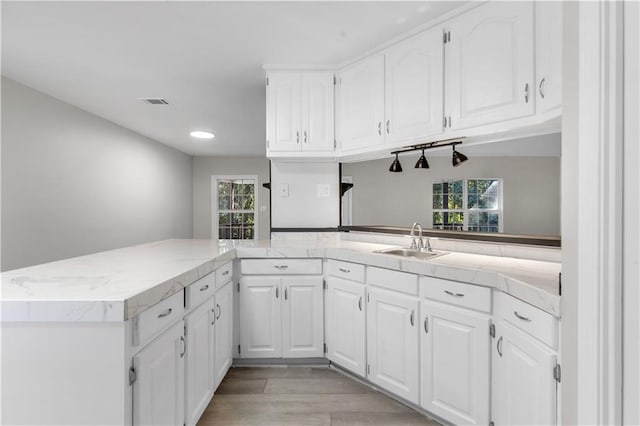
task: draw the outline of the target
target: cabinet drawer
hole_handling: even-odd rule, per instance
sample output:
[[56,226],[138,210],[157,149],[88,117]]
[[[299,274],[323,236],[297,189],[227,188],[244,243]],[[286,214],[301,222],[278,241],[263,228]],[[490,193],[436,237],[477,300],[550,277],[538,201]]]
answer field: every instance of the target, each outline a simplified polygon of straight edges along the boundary
[[418,295],[418,277],[414,274],[375,267],[367,267],[367,280],[368,284],[413,295]]
[[151,307],[137,316],[134,325],[133,341],[134,346],[145,343],[154,337],[174,323],[183,319],[184,311],[184,291],[180,291]]
[[208,298],[214,294],[216,289],[216,281],[214,273],[210,273],[204,277],[194,282],[185,289],[186,293],[185,305],[187,311],[191,310],[198,306]]
[[322,259],[300,259],[278,258],[272,258],[270,259],[241,259],[241,272],[243,275],[258,274],[262,275],[269,274],[283,275],[294,274],[298,275],[309,274],[322,274]]
[[536,338],[552,348],[557,350],[558,344],[558,321],[556,317],[520,300],[499,291],[494,291],[494,303],[495,317],[503,319]]
[[233,275],[233,262],[228,262],[228,263],[219,268],[215,271],[215,275],[216,289],[223,287],[225,283],[232,279]]
[[491,288],[477,286],[431,277],[420,277],[420,284],[421,296],[425,298],[444,302],[450,304],[486,312],[491,312]]
[[362,283],[366,282],[365,281],[365,269],[364,265],[329,259],[327,265],[329,275],[354,281]]

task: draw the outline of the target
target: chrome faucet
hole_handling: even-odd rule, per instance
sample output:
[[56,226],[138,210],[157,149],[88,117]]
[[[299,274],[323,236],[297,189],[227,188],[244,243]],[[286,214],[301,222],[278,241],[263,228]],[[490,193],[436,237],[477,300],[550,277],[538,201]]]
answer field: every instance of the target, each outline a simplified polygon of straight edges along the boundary
[[[423,240],[422,237],[423,229],[420,223],[416,222],[412,224],[412,227],[410,232],[411,242],[410,249],[413,250],[420,250],[424,248]],[[416,242],[415,232],[415,228],[418,227],[419,232],[419,236],[417,241]]]

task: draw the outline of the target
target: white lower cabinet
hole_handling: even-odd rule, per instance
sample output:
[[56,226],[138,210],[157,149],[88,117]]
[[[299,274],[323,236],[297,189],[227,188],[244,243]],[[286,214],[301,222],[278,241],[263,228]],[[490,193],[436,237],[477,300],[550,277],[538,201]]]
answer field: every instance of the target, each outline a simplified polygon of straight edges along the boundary
[[184,328],[183,321],[179,321],[133,357],[133,366],[137,376],[133,386],[133,425],[182,425],[184,421],[184,377],[186,345],[184,337]]
[[289,276],[283,277],[265,276],[251,276],[240,279],[240,306],[241,358],[270,358],[283,357],[287,358],[322,357],[324,340],[323,320],[324,316],[323,309],[322,278],[318,276]]
[[214,351],[215,347],[214,334],[215,313],[214,308],[214,298],[210,297],[207,301],[194,310],[185,317],[185,325],[187,346],[186,359],[185,404],[186,415],[185,420],[185,425],[195,425],[212,398],[214,390]]
[[371,382],[408,401],[419,404],[419,387],[418,302],[417,298],[394,292],[370,287],[368,291],[367,323],[368,357],[368,377]]
[[214,372],[212,380],[214,381],[214,390],[218,387],[224,378],[232,363],[233,359],[233,283],[230,281],[217,291],[215,298],[216,305],[212,315],[215,314],[214,353]]
[[366,352],[365,299],[365,288],[363,284],[331,276],[327,279],[328,289],[326,310],[327,318],[327,356],[331,361],[352,372],[364,377],[366,373]]
[[557,383],[554,377],[554,370],[557,360],[556,353],[534,338],[526,334],[502,319],[496,325],[496,336],[492,353],[492,420],[496,426],[505,425],[547,425],[556,424],[556,413]]
[[282,357],[281,311],[280,296],[280,278],[274,277],[251,276],[253,277],[242,277],[240,283],[240,341],[241,349],[240,354],[242,358]]
[[490,317],[486,315],[436,302],[422,301],[421,306],[422,319],[420,339],[421,349],[421,407],[455,424],[489,425],[490,391],[490,337],[489,333]]

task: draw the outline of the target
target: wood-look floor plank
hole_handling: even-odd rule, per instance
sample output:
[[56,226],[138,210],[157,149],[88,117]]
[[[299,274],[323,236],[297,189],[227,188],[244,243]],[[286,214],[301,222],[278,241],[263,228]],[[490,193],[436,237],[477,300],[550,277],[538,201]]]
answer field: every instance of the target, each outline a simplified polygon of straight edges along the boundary
[[236,367],[229,369],[227,376],[229,378],[258,379],[266,379],[280,377],[310,377],[312,374],[312,367]]
[[263,392],[269,394],[295,394],[299,395],[304,394],[360,394],[374,392],[371,388],[346,377],[322,377],[316,378],[316,376],[308,378],[269,378]]
[[212,410],[206,413],[198,423],[198,426],[292,426],[331,426],[331,414],[326,412],[322,413],[298,413],[276,412],[258,412],[254,411],[248,412],[221,412]]
[[267,379],[225,379],[220,385],[216,391],[216,394],[220,395],[231,394],[259,394],[264,393],[267,382]]
[[334,426],[440,426],[438,423],[416,412],[406,413],[381,413],[359,412],[337,412],[331,414],[331,425]]

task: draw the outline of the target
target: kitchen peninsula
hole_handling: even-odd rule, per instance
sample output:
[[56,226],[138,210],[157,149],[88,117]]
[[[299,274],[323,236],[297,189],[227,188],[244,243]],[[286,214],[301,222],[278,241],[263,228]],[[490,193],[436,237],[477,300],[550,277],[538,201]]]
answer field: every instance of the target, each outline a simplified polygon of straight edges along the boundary
[[[234,241],[220,243],[216,240],[168,240],[99,253],[2,273],[2,291],[3,389],[12,389],[2,395],[3,417],[8,423],[91,424],[132,424],[145,423],[145,414],[154,418],[154,410],[161,408],[177,421],[184,416],[184,406],[154,402],[139,383],[144,366],[136,364],[136,360],[158,341],[168,338],[169,363],[175,370],[175,377],[169,377],[167,383],[183,381],[184,357],[190,344],[183,321],[201,293],[231,289],[235,300],[241,287],[238,275],[257,274],[244,268],[243,261],[317,259],[321,269],[315,272],[291,269],[290,279],[310,273],[318,274],[332,286],[332,273],[346,274],[361,267],[363,284],[366,277],[391,276],[381,292],[394,293],[394,274],[400,274],[399,286],[409,279],[413,287],[399,287],[399,291],[409,293],[418,301],[418,280],[421,298],[430,298],[424,292],[450,283],[476,291],[486,291],[485,317],[499,315],[500,297],[507,295],[522,307],[542,316],[551,329],[541,331],[548,346],[557,348],[560,301],[558,282],[560,263],[466,253],[450,252],[429,260],[415,260],[375,252],[391,245],[336,238],[308,240]],[[231,309],[215,306],[212,314],[217,320]],[[411,312],[411,327],[426,314]],[[399,396],[417,407],[421,401],[417,397]],[[287,265],[273,264],[285,277]],[[378,283],[366,281],[372,295]],[[240,303],[239,322],[247,318]],[[238,325],[231,318],[228,323],[236,329],[236,341]],[[229,359],[223,366],[222,377],[230,365]],[[454,305],[474,308],[452,299]],[[329,330],[325,324],[325,336],[330,341]],[[332,309],[326,298],[324,309]],[[234,357],[245,357],[234,349]],[[455,293],[453,299],[462,298],[462,293]],[[180,393],[180,385],[170,391]]]

